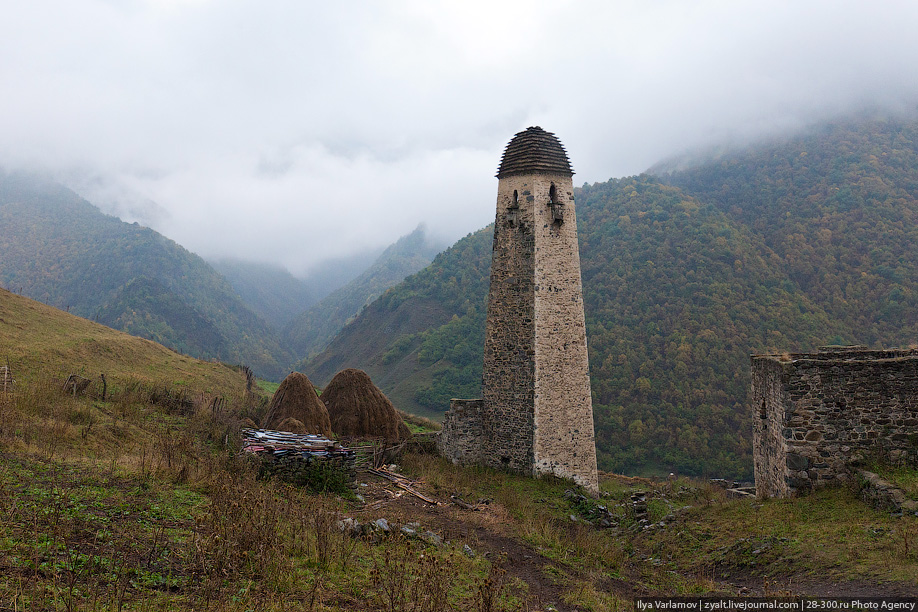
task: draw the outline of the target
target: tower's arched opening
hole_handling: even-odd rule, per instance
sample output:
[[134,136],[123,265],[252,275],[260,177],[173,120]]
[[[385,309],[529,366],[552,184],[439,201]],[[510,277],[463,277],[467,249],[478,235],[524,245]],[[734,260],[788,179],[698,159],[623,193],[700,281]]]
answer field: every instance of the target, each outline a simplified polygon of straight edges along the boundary
[[519,205],[518,200],[519,198],[517,190],[514,190],[511,202],[507,209],[507,220],[510,227],[514,227],[518,221]]
[[551,208],[552,218],[552,222],[560,225],[563,221],[564,212],[563,203],[559,201],[555,184],[552,181],[549,191],[549,204]]

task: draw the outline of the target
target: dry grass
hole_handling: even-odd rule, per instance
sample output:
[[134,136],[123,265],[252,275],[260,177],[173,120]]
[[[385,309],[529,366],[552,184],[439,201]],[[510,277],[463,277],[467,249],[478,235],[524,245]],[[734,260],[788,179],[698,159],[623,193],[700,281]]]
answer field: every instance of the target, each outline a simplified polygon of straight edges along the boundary
[[794,499],[761,501],[744,499],[709,502],[710,496],[700,495],[694,509],[684,514],[669,528],[642,537],[636,544],[667,568],[688,572],[705,573],[716,567],[717,578],[724,579],[732,575],[775,576],[814,574],[836,581],[860,579],[899,580],[918,585],[918,557],[915,553],[918,516],[894,516],[867,506],[847,487],[822,489],[810,495]]
[[[338,529],[337,522],[350,507],[349,502],[258,478],[252,465],[238,456],[240,424],[245,418],[260,422],[267,408],[263,394],[247,395],[244,373],[220,364],[201,362],[23,298],[0,291],[0,345],[4,346],[16,381],[11,393],[0,394],[0,610],[234,610],[520,610],[502,586],[489,578],[490,561],[465,557],[453,544],[438,548],[398,539],[359,539]],[[83,394],[63,393],[60,386],[71,372],[94,380]],[[410,584],[403,597],[392,589],[392,584]],[[98,373],[105,372],[107,384],[104,391]]]
[[167,382],[172,385],[210,393],[236,394],[245,390],[245,379],[241,372],[224,364],[202,361],[177,353],[151,341],[135,337],[0,289],[0,344],[5,352],[0,357],[4,366],[8,361],[17,382],[16,391],[45,380],[49,377],[63,381],[73,372],[97,381],[100,373],[105,373],[111,385],[118,385],[131,380],[139,380],[147,384]]
[[634,606],[632,599],[623,597],[597,589],[594,582],[587,580],[577,582],[563,597],[564,602],[570,605],[575,605],[582,609],[592,612],[623,612],[633,610]]
[[[106,400],[62,394],[54,379],[2,400],[0,488],[0,608],[83,610],[149,609],[280,610],[292,608],[312,610],[475,610],[484,599],[497,603],[481,609],[518,609],[507,605],[508,597],[487,587],[488,561],[464,556],[454,547],[428,549],[422,544],[398,540],[378,542],[355,539],[336,528],[348,502],[258,478],[253,465],[236,455],[239,419],[257,409],[245,395],[218,403],[206,396],[195,396],[189,407],[186,396],[132,382],[115,388]],[[394,583],[411,584],[404,595],[395,596]],[[457,580],[442,581],[442,573],[459,576]]]
[[397,410],[398,415],[407,426],[411,429],[413,433],[419,433],[440,431],[443,428],[441,424],[429,418],[410,414],[401,410]]

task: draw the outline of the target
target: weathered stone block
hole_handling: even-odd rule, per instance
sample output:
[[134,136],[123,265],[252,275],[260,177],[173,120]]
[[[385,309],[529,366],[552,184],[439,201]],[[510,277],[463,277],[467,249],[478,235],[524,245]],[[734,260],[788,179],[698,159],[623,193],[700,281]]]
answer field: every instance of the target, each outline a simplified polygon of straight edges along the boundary
[[809,467],[809,459],[795,453],[787,453],[787,465],[788,469],[796,471],[805,470]]

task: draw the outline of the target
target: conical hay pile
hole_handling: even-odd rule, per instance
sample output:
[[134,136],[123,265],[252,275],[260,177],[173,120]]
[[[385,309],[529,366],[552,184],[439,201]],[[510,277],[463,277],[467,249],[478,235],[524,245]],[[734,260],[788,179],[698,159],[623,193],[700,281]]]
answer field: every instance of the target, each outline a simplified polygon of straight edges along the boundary
[[[290,431],[289,429],[285,429],[284,421],[288,419],[299,421],[305,428],[306,432],[331,437],[331,425],[328,411],[322,401],[318,398],[313,385],[306,375],[297,372],[293,372],[284,379],[273,396],[263,427],[280,431]],[[291,431],[293,433],[301,433],[301,431]]]
[[335,375],[322,394],[322,400],[327,407],[333,431],[340,436],[382,438],[389,442],[395,442],[410,436],[410,432],[401,420],[392,403],[361,369],[346,369]]
[[278,431],[282,431],[297,434],[306,434],[310,433],[302,422],[297,419],[288,417],[281,422],[275,429]]

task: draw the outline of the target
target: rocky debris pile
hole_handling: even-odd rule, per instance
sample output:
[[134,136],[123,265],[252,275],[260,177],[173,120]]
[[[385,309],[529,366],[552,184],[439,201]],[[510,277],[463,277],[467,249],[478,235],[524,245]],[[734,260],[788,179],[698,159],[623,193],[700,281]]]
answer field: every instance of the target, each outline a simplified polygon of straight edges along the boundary
[[[630,492],[629,496],[616,503],[611,493],[605,492],[600,493],[600,500],[593,499],[570,489],[565,491],[564,498],[577,513],[569,515],[572,522],[582,521],[598,528],[606,529],[611,528],[617,531],[645,531],[666,528],[677,520],[678,516],[692,509],[690,505],[678,506],[676,502],[681,498],[697,496],[700,492],[696,487],[678,486],[671,479],[663,487],[646,490],[637,489]],[[668,513],[659,520],[652,520],[649,505],[650,499],[655,500],[657,508],[668,507]],[[602,505],[602,500],[607,500],[607,505]],[[541,498],[538,502],[547,502]]]
[[[619,526],[619,518],[610,512],[606,506],[599,504],[594,500],[568,488],[564,494],[564,498],[574,506],[578,510],[579,520],[583,520],[598,528],[605,529]],[[574,520],[578,519],[575,515],[570,515]]]
[[753,486],[744,486],[742,487],[738,487],[732,488],[727,490],[728,498],[734,498],[757,497],[756,488]]
[[[337,522],[337,527],[342,533],[346,533],[352,537],[365,539],[369,541],[376,542],[392,536],[400,536],[421,541],[430,546],[439,547],[444,544],[442,537],[430,530],[423,530],[418,522],[411,522],[400,526],[390,523],[386,518],[379,518],[363,523],[354,518],[346,517]],[[468,555],[470,551],[472,557],[475,553],[466,545]]]
[[882,478],[878,474],[864,470],[858,470],[857,474],[860,487],[859,495],[863,500],[877,508],[889,510],[896,514],[913,514],[918,516],[918,502],[908,498],[904,491]]
[[316,434],[296,434],[288,432],[260,429],[243,429],[242,452],[258,458],[261,462],[260,471],[262,475],[276,477],[282,480],[303,486],[314,486],[318,475],[321,480],[329,481],[329,474],[337,475],[352,490],[357,488],[356,480],[357,472],[355,463],[356,453],[332,440]]
[[712,485],[725,489],[729,498],[756,497],[756,489],[753,484],[716,478],[709,481]]
[[[665,528],[676,520],[677,515],[685,512],[691,509],[691,506],[684,506],[679,508],[675,508],[674,504],[668,499],[665,493],[661,491],[657,491],[651,494],[654,498],[661,500],[665,505],[669,507],[670,512],[657,522],[651,522],[647,502],[648,493],[641,491],[636,491],[631,496],[631,501],[630,506],[636,522],[636,528],[644,531],[648,531]],[[691,493],[693,490],[682,486],[677,494]]]
[[630,497],[630,510],[637,525],[642,528],[647,526],[649,523],[649,515],[647,503],[647,495],[645,491],[634,491]]

